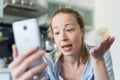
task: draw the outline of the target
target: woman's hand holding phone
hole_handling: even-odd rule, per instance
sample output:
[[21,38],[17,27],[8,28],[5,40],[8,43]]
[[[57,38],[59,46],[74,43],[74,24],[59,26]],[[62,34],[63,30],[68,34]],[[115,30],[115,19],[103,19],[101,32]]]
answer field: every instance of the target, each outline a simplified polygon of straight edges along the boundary
[[43,63],[29,69],[30,65],[36,61],[37,60],[41,58],[42,58],[45,53],[45,51],[43,50],[39,50],[39,48],[37,47],[35,47],[31,49],[28,51],[27,51],[18,57],[18,52],[16,46],[17,45],[13,45],[12,47],[13,53],[13,60],[10,64],[9,67],[9,71],[10,69],[11,75],[13,80],[29,80],[33,78],[34,76],[35,75],[44,69],[48,64],[47,62],[43,62]]

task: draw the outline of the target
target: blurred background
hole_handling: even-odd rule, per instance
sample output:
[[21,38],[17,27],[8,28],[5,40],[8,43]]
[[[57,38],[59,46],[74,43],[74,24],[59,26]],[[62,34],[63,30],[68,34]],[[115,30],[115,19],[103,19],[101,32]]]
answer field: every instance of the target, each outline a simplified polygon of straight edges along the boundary
[[83,16],[85,21],[86,33],[85,42],[92,45],[96,45],[97,44],[103,39],[110,34],[111,35],[115,36],[116,40],[115,41],[111,47],[111,50],[110,48],[112,58],[114,71],[115,75],[115,80],[120,80],[120,65],[119,61],[120,56],[119,52],[120,44],[119,45],[120,39],[120,27],[120,11],[119,6],[120,8],[119,1],[117,0],[73,0],[0,0],[0,79],[3,80],[10,80],[10,77],[9,72],[7,68],[8,64],[12,61],[12,54],[11,45],[14,44],[14,40],[12,28],[12,23],[16,21],[24,20],[26,19],[35,18],[38,20],[38,24],[40,29],[41,35],[42,44],[42,48],[46,50],[47,52],[51,52],[57,46],[53,43],[55,42],[47,37],[47,32],[50,15],[58,8],[63,7],[71,7],[81,12]]

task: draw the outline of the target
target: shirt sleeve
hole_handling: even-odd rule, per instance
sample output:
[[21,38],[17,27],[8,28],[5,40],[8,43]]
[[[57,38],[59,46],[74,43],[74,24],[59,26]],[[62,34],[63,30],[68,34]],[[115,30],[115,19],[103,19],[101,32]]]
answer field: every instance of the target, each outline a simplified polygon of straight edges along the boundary
[[107,69],[110,79],[111,80],[115,80],[114,75],[113,67],[112,60],[111,56],[110,51],[106,51],[106,53],[104,55],[105,62]]

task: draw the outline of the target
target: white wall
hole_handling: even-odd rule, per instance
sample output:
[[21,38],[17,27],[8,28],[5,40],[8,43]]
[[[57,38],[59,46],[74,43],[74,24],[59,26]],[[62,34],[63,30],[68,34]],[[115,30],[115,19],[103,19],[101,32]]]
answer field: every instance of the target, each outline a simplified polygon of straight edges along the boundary
[[95,0],[95,20],[94,18],[95,22],[95,28],[97,29],[101,27],[107,27],[108,29],[110,34],[115,36],[116,38],[116,39],[110,50],[111,50],[111,53],[113,61],[113,65],[115,76],[115,80],[120,80],[120,61],[119,63],[120,59],[120,8],[119,10],[120,5],[119,3],[120,1],[118,0]]

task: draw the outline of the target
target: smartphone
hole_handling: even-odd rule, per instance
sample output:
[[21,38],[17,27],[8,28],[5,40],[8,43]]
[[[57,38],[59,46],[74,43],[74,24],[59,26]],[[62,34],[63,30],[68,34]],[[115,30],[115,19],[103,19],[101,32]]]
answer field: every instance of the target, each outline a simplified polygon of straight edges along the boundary
[[[40,29],[38,25],[38,22],[36,18],[31,18],[33,19],[28,19],[20,21],[13,22],[12,26],[13,30],[13,32],[15,43],[17,47],[18,51],[18,55],[20,56],[22,54],[26,51],[27,51],[32,48],[36,46],[38,46],[40,50],[41,42]],[[36,61],[34,62],[36,63],[31,64],[30,68],[31,67],[35,66],[41,63],[42,61],[43,63],[43,59],[41,59]]]

